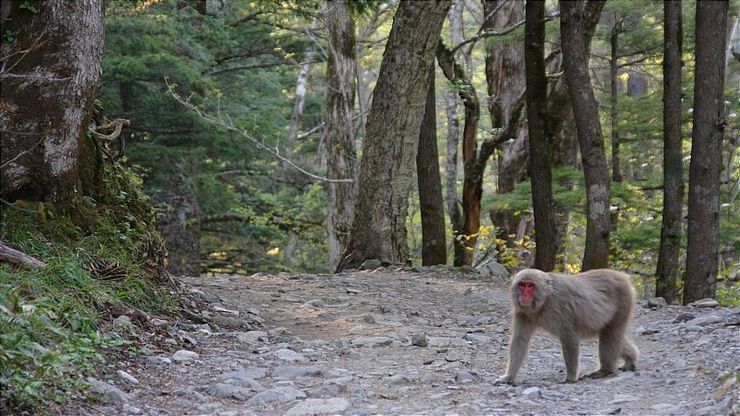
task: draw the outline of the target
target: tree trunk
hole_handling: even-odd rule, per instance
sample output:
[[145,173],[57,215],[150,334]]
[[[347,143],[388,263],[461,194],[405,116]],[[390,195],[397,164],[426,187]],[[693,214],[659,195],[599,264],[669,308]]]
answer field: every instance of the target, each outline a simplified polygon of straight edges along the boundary
[[581,151],[587,194],[587,227],[585,249],[582,267],[583,271],[598,268],[608,267],[609,239],[611,225],[610,212],[610,192],[603,138],[601,130],[598,107],[590,81],[588,66],[589,47],[586,35],[589,19],[599,15],[605,2],[591,0],[586,3],[571,1],[560,1],[562,46],[566,80],[571,97]]
[[721,161],[721,146],[726,122],[725,117],[723,92],[724,83],[726,31],[728,8],[728,2],[697,2],[696,19],[696,64],[691,159],[689,175],[687,257],[683,303],[687,304],[702,298],[715,296],[718,267],[719,223],[719,184]]
[[[458,100],[456,87],[450,83],[448,89],[446,106],[447,122],[447,146],[446,179],[447,208],[451,226],[454,255],[453,264],[458,267],[463,265],[466,251],[466,247],[462,238],[464,234],[464,228],[457,190],[458,170],[458,156],[460,129],[458,117]],[[454,4],[449,13],[450,31],[452,42],[457,45],[463,41],[463,27],[462,22],[463,2],[459,1]]]
[[664,91],[663,126],[664,136],[663,153],[664,157],[663,170],[663,206],[661,236],[656,275],[656,296],[662,297],[670,304],[676,300],[676,284],[679,274],[679,251],[682,233],[681,229],[683,198],[683,179],[681,126],[682,122],[681,99],[682,35],[681,1],[669,1],[664,3],[664,14],[665,18],[664,39],[663,81]]
[[411,188],[421,123],[426,101],[429,73],[434,70],[433,61],[443,22],[450,4],[450,0],[420,1],[400,1],[385,49],[366,129],[359,179],[358,196],[350,241],[336,270],[358,267],[364,260],[373,258],[392,263],[406,263],[408,259],[406,216],[409,192]]
[[172,195],[167,201],[167,212],[157,218],[157,228],[165,240],[165,244],[167,248],[167,270],[174,275],[199,276],[201,272],[200,239],[201,220],[203,216],[197,198],[191,194]]
[[98,171],[96,146],[86,132],[91,120],[93,105],[99,88],[104,40],[103,3],[60,0],[47,0],[34,5],[38,10],[37,14],[22,8],[20,2],[10,2],[9,14],[3,16],[3,38],[7,32],[13,33],[14,39],[11,43],[3,39],[0,49],[0,56],[7,57],[0,72],[3,104],[0,108],[0,196],[7,199],[70,201],[93,191]]
[[534,213],[536,250],[534,267],[544,271],[553,271],[555,264],[555,257],[557,253],[554,208],[552,193],[552,180],[550,154],[551,135],[549,130],[547,108],[547,83],[544,56],[545,30],[545,2],[528,0],[526,4],[525,44],[526,97],[530,153],[530,173],[532,185],[532,196]]
[[610,37],[610,41],[611,53],[609,62],[610,64],[610,112],[611,134],[612,162],[612,180],[619,183],[623,180],[620,168],[619,149],[620,145],[618,127],[618,61],[618,39],[621,29],[621,19],[615,15],[615,22]]
[[[327,65],[327,84],[325,140],[327,151],[327,173],[330,178],[356,178],[356,154],[353,121],[356,68],[355,51],[354,22],[346,4],[340,0],[332,0],[327,10],[326,21],[328,36],[329,59]],[[328,183],[328,249],[330,270],[335,270],[348,241],[354,215],[354,207],[356,199],[356,182],[351,183]]]
[[422,228],[422,265],[446,264],[447,259],[444,212],[437,143],[435,78],[433,70],[430,75],[426,106],[420,132],[419,145],[416,161]]

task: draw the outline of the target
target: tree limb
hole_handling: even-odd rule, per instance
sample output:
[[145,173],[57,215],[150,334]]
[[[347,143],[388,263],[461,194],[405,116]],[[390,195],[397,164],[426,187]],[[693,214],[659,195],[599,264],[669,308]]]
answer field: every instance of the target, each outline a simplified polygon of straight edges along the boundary
[[17,250],[11,248],[0,242],[0,261],[4,261],[16,264],[18,264],[34,268],[39,268],[47,266],[45,263]]

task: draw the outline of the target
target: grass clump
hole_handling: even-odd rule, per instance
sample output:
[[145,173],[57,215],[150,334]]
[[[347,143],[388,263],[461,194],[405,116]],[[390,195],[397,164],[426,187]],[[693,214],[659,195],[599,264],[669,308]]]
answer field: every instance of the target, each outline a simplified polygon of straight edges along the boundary
[[104,364],[103,351],[107,349],[127,350],[130,346],[127,340],[115,334],[102,331],[103,320],[111,308],[133,308],[149,313],[172,314],[178,305],[163,263],[164,251],[162,241],[153,229],[154,213],[146,198],[139,192],[137,179],[119,165],[106,165],[103,179],[105,192],[99,192],[96,199],[87,196],[68,206],[55,206],[16,201],[24,209],[4,208],[0,214],[0,240],[5,244],[43,261],[46,267],[33,269],[0,263],[0,390],[0,410],[12,413],[52,413],[55,405],[68,399],[82,397],[85,377]]

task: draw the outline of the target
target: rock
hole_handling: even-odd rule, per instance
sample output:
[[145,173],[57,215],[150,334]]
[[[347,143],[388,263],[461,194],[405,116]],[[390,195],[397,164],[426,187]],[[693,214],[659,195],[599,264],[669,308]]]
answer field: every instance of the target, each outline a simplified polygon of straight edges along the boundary
[[122,370],[118,370],[117,373],[120,378],[129,383],[135,385],[139,384],[139,380],[138,380],[133,376],[125,371]]
[[250,379],[260,379],[265,377],[267,371],[265,368],[251,367],[247,367],[245,368],[241,368],[234,371],[228,372],[222,374],[222,380],[235,379],[241,379],[245,378]]
[[723,317],[715,314],[703,316],[691,320],[685,323],[687,326],[692,325],[700,326],[704,326],[712,324],[719,323],[723,321]]
[[350,406],[350,402],[344,398],[332,398],[330,399],[308,399],[300,403],[288,410],[285,414],[285,416],[306,416],[330,414],[340,414],[346,411]]
[[124,414],[129,415],[139,415],[143,414],[143,411],[139,408],[138,408],[127,403],[122,406],[122,410]]
[[306,393],[309,398],[321,398],[334,397],[338,396],[343,393],[347,391],[347,386],[339,384],[330,384],[326,385],[319,386],[309,389]]
[[263,331],[247,331],[249,332],[238,333],[236,337],[239,342],[247,344],[253,344],[262,341],[269,341],[268,333]]
[[283,348],[284,349],[278,349],[271,354],[279,359],[284,361],[295,362],[305,362],[307,361],[306,357],[302,354],[291,350]]
[[544,399],[554,401],[560,400],[566,397],[566,395],[565,394],[558,391],[552,390],[540,390],[539,395]]
[[379,268],[383,266],[380,260],[376,259],[367,259],[361,264],[360,269],[361,270],[374,270]]
[[291,387],[277,387],[257,394],[248,400],[248,404],[257,406],[261,405],[277,403],[286,403],[298,399],[306,399],[306,393]]
[[464,339],[473,343],[478,343],[489,342],[491,338],[491,337],[478,333],[469,333],[465,335]]
[[272,377],[284,379],[292,379],[300,377],[318,377],[322,375],[322,371],[318,367],[298,366],[283,366],[275,368],[272,372]]
[[635,396],[636,395],[620,394],[616,394],[613,398],[608,404],[613,405],[639,400],[639,397]]
[[428,340],[426,335],[422,334],[416,334],[412,336],[411,341],[411,345],[414,346],[423,347],[427,347],[428,345]]
[[668,305],[665,299],[661,297],[655,297],[649,299],[647,304],[649,308],[660,308]]
[[91,385],[93,391],[101,395],[101,400],[105,403],[113,404],[118,406],[122,406],[127,403],[132,399],[132,396],[117,387],[105,382],[98,380],[93,377],[88,377],[87,380]]
[[251,394],[250,390],[244,387],[242,387],[224,383],[217,383],[212,386],[210,390],[210,394],[217,398],[233,398],[244,401],[248,398]]
[[393,338],[385,336],[379,336],[377,337],[361,337],[355,338],[350,341],[351,345],[355,347],[375,347],[388,346],[393,342]]
[[151,318],[149,322],[155,327],[162,328],[169,326],[169,322],[165,320],[157,318]]
[[537,387],[530,387],[523,390],[521,394],[527,396],[539,393],[540,389]]
[[693,306],[697,308],[713,308],[719,306],[719,304],[715,299],[711,298],[704,298],[691,303],[691,306]]
[[404,385],[411,384],[412,380],[408,377],[404,375],[398,374],[392,376],[387,379],[387,382],[392,385]]
[[683,312],[676,316],[676,318],[671,322],[674,323],[681,323],[689,321],[695,319],[695,314],[688,312]]
[[475,379],[474,375],[467,371],[463,370],[458,372],[455,378],[456,383],[463,384],[468,383],[472,383]]
[[495,278],[506,278],[510,276],[510,272],[502,265],[491,259],[491,260],[486,261],[476,267],[476,269],[481,276],[486,277]]
[[171,357],[173,361],[183,363],[187,362],[191,362],[198,359],[199,355],[195,352],[183,349],[178,351],[174,353],[172,357]]

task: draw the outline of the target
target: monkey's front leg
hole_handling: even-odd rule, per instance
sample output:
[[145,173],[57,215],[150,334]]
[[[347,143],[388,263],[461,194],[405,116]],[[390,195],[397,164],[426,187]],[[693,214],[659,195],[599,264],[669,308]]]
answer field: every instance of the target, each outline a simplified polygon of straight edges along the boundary
[[522,319],[515,318],[514,322],[514,326],[510,343],[509,360],[506,374],[495,381],[495,383],[507,383],[512,384],[515,380],[519,370],[528,352],[530,339],[534,331],[534,327]]
[[575,334],[565,333],[566,334],[561,334],[560,339],[563,356],[566,368],[566,377],[564,381],[566,383],[576,382],[578,378],[579,352],[580,343],[578,338]]

